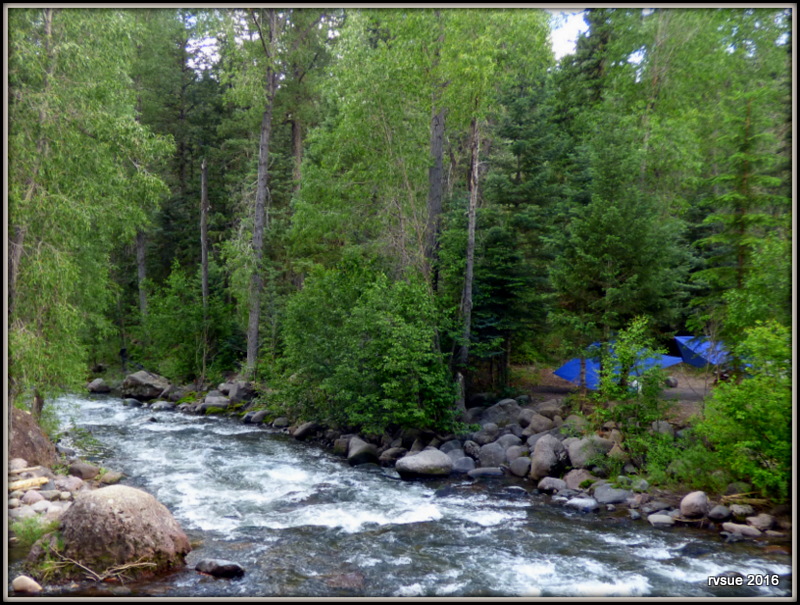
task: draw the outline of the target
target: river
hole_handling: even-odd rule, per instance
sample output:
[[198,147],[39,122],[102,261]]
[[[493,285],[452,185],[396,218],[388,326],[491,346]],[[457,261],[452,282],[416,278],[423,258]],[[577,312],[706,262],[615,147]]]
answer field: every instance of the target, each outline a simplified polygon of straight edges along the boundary
[[[284,434],[224,417],[203,417],[124,406],[120,398],[69,396],[56,402],[63,422],[88,430],[100,446],[89,458],[96,463],[125,473],[124,483],[150,492],[171,511],[194,545],[185,569],[156,582],[89,591],[84,587],[48,593],[52,596],[251,597],[677,597],[786,596],[791,594],[791,557],[768,553],[753,543],[725,544],[717,534],[684,528],[656,529],[621,514],[586,514],[561,508],[544,495],[532,494],[532,484],[503,478],[472,480],[463,476],[437,481],[402,482],[394,470],[370,465],[350,467],[345,460],[315,445],[299,443]],[[191,569],[201,557],[234,560],[247,569],[243,579],[214,579]],[[761,586],[709,587],[709,578],[733,570]]]

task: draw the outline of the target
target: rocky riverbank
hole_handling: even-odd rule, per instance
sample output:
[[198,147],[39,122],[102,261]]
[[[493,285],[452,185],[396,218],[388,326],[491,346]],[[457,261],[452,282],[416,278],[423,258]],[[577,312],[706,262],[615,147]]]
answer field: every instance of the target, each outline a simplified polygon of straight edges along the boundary
[[[394,468],[403,479],[450,476],[474,478],[506,476],[529,483],[531,491],[549,494],[553,503],[588,513],[628,514],[631,518],[661,528],[681,525],[716,532],[726,541],[755,540],[769,544],[772,549],[790,554],[792,521],[789,507],[753,506],[744,495],[750,487],[741,483],[730,484],[725,494],[713,496],[702,492],[672,493],[656,489],[638,475],[625,450],[623,428],[612,422],[593,432],[584,418],[570,413],[563,396],[533,403],[528,395],[492,402],[485,396],[474,397],[464,415],[464,424],[478,429],[465,435],[443,435],[411,428],[377,436],[341,432],[312,421],[298,422],[286,417],[273,417],[252,403],[256,394],[252,385],[242,381],[227,382],[191,401],[185,401],[189,389],[170,386],[167,380],[143,371],[127,377],[121,387],[125,405],[143,405],[157,413],[170,410],[194,414],[222,413],[240,417],[243,423],[262,425],[285,432],[297,440],[317,443],[346,458],[351,465],[371,463]],[[609,478],[597,461],[604,458],[613,459],[624,473]],[[682,428],[666,421],[654,422],[650,430],[673,435]]]

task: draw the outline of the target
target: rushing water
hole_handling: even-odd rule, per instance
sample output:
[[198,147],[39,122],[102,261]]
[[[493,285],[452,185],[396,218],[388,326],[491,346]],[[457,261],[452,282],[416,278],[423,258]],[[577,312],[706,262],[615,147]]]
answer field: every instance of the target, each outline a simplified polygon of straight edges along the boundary
[[[81,594],[173,597],[424,596],[465,597],[539,596],[550,597],[644,597],[783,596],[791,594],[791,557],[769,553],[751,543],[724,544],[717,534],[682,528],[660,530],[622,515],[577,513],[554,505],[547,496],[533,495],[530,484],[502,479],[474,481],[466,477],[430,482],[405,482],[392,470],[370,465],[351,467],[343,459],[313,445],[298,443],[282,433],[220,417],[203,417],[128,407],[116,398],[67,397],[59,401],[63,418],[90,432],[102,447],[92,458],[103,466],[126,473],[125,483],[149,491],[172,512],[193,543],[186,569],[157,582]],[[201,557],[234,560],[246,569],[245,577],[235,580],[215,579],[192,570]],[[779,586],[709,587],[707,578],[731,571],[769,582],[780,575]],[[684,556],[681,550],[687,546],[700,555]]]

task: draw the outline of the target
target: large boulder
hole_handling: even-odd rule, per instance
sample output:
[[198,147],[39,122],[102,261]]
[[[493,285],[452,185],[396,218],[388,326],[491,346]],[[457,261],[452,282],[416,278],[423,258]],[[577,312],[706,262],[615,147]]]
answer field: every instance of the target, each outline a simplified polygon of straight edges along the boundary
[[111,387],[101,378],[97,378],[89,382],[87,386],[87,390],[92,393],[108,393],[111,391]]
[[[47,557],[53,557],[53,549],[63,561],[74,560],[99,575],[113,575],[114,569],[125,565],[124,574],[131,579],[149,577],[184,567],[186,554],[191,550],[189,540],[167,508],[146,492],[129,486],[115,485],[81,493],[61,518],[60,535],[48,534],[32,548],[27,562],[33,569]],[[81,579],[87,576],[85,569],[72,565],[67,565],[56,572],[61,579]]]
[[162,376],[143,370],[141,370],[133,374],[128,375],[123,382],[121,386],[121,392],[124,397],[135,398],[142,401],[149,401],[158,397],[171,386],[169,380]]
[[450,474],[453,470],[454,464],[451,458],[447,454],[436,449],[427,449],[418,453],[405,456],[397,461],[395,468],[402,478],[408,478],[434,476],[445,476]]
[[568,448],[571,465],[575,468],[585,468],[589,466],[593,460],[610,452],[614,445],[611,441],[595,435],[576,440],[570,443]]
[[709,510],[709,502],[706,494],[701,491],[696,491],[690,493],[683,497],[680,504],[680,511],[682,516],[687,517],[697,517],[706,515]]
[[567,452],[560,440],[550,434],[546,434],[536,442],[531,458],[530,477],[534,480],[538,480],[552,474],[557,474],[560,469],[567,460]]
[[20,458],[25,460],[28,464],[49,467],[55,466],[58,460],[55,446],[40,428],[33,416],[29,413],[10,405],[11,421],[9,429],[9,436],[8,449],[9,459]]
[[369,443],[357,437],[352,437],[349,442],[347,457],[348,463],[352,466],[369,463],[379,463],[379,458],[377,448],[374,444]]
[[517,401],[513,399],[504,399],[489,407],[484,410],[481,419],[481,424],[491,423],[496,424],[499,428],[517,422],[521,409]]

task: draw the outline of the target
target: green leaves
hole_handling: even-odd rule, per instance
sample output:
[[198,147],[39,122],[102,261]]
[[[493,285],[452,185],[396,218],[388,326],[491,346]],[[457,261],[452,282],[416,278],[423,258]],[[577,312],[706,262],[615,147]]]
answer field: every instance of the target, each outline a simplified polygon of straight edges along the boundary
[[722,383],[715,390],[705,409],[705,416],[695,429],[715,448],[726,467],[738,477],[751,483],[765,495],[782,500],[788,498],[792,464],[792,389],[791,334],[789,329],[773,321],[755,326],[746,332],[746,338],[735,350],[736,355],[749,364],[746,370],[748,376],[741,381]]
[[308,414],[379,433],[391,426],[417,426],[442,427],[447,424],[455,393],[441,355],[433,348],[435,319],[433,302],[423,281],[416,274],[391,282],[384,273],[358,256],[353,256],[331,270],[318,270],[308,277],[302,290],[289,301],[285,323],[285,362],[287,374],[297,374],[301,387],[295,391],[296,404]]

